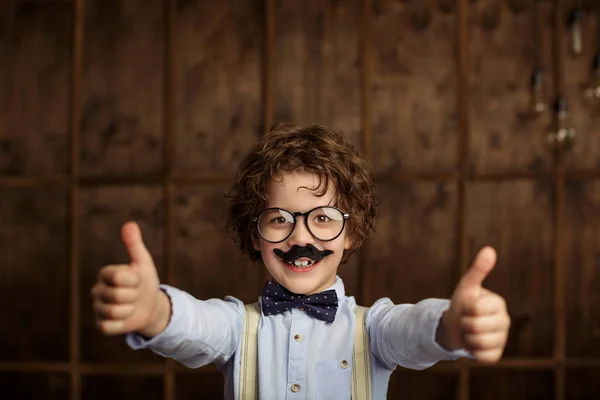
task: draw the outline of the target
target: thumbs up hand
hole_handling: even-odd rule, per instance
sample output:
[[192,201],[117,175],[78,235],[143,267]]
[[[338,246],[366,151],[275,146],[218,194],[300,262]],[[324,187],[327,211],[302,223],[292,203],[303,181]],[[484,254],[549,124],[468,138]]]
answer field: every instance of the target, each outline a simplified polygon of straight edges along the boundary
[[462,277],[453,294],[450,307],[443,316],[439,326],[436,338],[441,345],[449,350],[466,349],[480,362],[489,363],[497,362],[502,356],[507,339],[510,322],[505,300],[500,296],[482,287],[483,282],[494,267],[496,262],[496,252],[490,247],[481,249],[468,272]]
[[171,311],[169,299],[164,292],[160,290],[158,273],[151,256],[144,244],[139,226],[135,223],[127,223],[122,228],[121,234],[123,242],[130,256],[130,264],[104,266],[100,271],[97,281],[92,290],[93,305],[97,325],[100,331],[107,335],[114,335],[138,332],[142,335],[149,337],[155,336],[164,330],[168,323]]

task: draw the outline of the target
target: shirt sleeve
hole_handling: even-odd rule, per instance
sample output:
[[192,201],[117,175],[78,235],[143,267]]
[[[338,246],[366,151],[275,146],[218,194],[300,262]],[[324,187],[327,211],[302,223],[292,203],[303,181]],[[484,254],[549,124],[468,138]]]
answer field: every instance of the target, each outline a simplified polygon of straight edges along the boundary
[[161,289],[165,291],[171,302],[171,318],[165,330],[158,335],[149,339],[135,333],[131,333],[126,336],[126,342],[133,350],[148,349],[164,357],[172,358],[184,365],[191,368],[196,368],[213,363],[217,365],[224,365],[235,353],[240,342],[245,314],[244,304],[239,300],[229,296],[222,300],[218,299],[200,300],[183,291],[167,285],[161,285]]
[[443,348],[435,339],[438,326],[443,313],[449,308],[450,301],[443,299],[427,299],[415,304],[404,304],[394,305],[389,298],[384,298],[377,301],[368,311],[366,322],[370,340],[371,350],[375,356],[389,368],[393,369],[398,365],[407,368],[421,370],[429,367],[442,360],[453,360],[463,357],[470,357],[469,353],[465,350],[450,351]]

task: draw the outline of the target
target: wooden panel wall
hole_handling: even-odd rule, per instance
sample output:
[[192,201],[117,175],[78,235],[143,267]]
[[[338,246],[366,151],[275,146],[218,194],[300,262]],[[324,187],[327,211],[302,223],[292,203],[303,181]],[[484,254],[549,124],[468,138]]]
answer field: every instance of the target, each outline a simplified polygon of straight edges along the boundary
[[[214,368],[189,370],[145,352],[131,352],[121,338],[103,338],[94,328],[89,292],[100,265],[127,260],[117,232],[127,218],[140,221],[147,244],[160,267],[161,279],[203,298],[230,294],[252,302],[263,284],[264,272],[235,251],[233,243],[221,233],[225,212],[224,196],[243,151],[275,122],[328,123],[344,130],[376,168],[382,205],[376,233],[359,255],[340,269],[348,290],[365,306],[385,295],[397,302],[414,302],[426,297],[447,297],[481,245],[495,245],[500,261],[486,284],[506,297],[513,322],[504,360],[490,367],[464,361],[442,364],[421,372],[400,369],[391,377],[389,398],[448,399],[595,399],[599,397],[600,267],[600,114],[581,97],[592,57],[600,46],[593,1],[539,0],[539,40],[535,40],[534,0],[225,0],[8,0],[1,3],[0,16],[11,24],[0,35],[0,272],[0,300],[6,305],[0,324],[15,329],[0,329],[0,390],[16,398],[74,399],[133,398],[168,399],[222,398],[222,378]],[[554,122],[553,114],[529,114],[529,81],[536,47],[544,80],[544,99],[551,104],[560,93],[567,98],[578,140],[570,151],[558,152],[545,139]],[[571,6],[579,4],[585,9],[583,54],[570,56],[565,20]]]

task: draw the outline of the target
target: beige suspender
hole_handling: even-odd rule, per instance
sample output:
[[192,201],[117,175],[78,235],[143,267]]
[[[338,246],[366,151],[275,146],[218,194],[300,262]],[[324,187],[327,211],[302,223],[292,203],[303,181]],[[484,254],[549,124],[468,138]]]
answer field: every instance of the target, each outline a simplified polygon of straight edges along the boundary
[[370,362],[370,349],[365,320],[367,308],[357,305],[355,310],[356,316],[355,333],[354,337],[353,358],[352,385],[352,400],[371,400],[371,385]]
[[[246,305],[246,315],[242,337],[241,350],[241,362],[238,400],[258,400],[257,385],[257,369],[258,326],[261,314],[259,302]],[[367,307],[356,306],[356,320],[353,352],[352,389],[352,400],[371,400],[370,352],[365,320]]]
[[240,355],[241,359],[241,363],[239,385],[239,400],[258,400],[257,389],[257,375],[258,367],[257,362],[258,326],[261,314],[259,302],[245,305],[246,314],[242,336],[241,351]]

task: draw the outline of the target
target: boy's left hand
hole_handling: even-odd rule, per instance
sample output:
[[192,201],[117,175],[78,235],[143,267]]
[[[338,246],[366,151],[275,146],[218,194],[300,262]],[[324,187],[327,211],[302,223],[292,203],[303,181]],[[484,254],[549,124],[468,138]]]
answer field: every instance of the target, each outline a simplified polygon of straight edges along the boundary
[[450,307],[444,314],[439,325],[436,337],[438,343],[447,349],[452,350],[465,349],[470,352],[476,360],[486,363],[495,363],[501,358],[507,340],[510,320],[504,298],[482,287],[483,282],[495,265],[496,261],[496,252],[490,247],[485,247],[477,255],[471,267],[462,278],[456,288],[452,297]]

